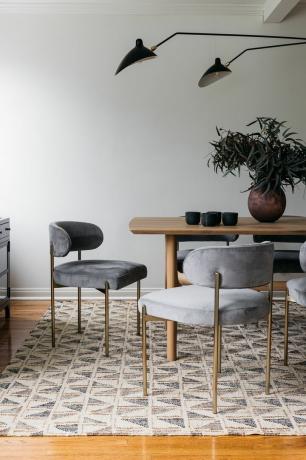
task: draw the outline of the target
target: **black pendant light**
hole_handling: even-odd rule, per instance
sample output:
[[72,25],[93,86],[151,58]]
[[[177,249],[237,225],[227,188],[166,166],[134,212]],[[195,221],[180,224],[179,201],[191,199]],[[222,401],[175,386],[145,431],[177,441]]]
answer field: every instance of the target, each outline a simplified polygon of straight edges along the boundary
[[214,63],[203,75],[199,81],[198,84],[199,87],[205,87],[213,83],[218,80],[230,75],[231,74],[231,70],[227,67],[222,64],[220,58],[216,58]]
[[149,59],[151,59],[157,56],[153,51],[147,48],[143,45],[143,43],[142,39],[137,39],[136,41],[136,45],[123,59],[119,65],[115,74],[117,75],[120,72],[127,67],[136,62],[140,62]]
[[287,43],[251,47],[243,50],[228,62],[226,67],[222,64],[220,58],[216,58],[215,64],[208,69],[201,78],[198,84],[199,87],[205,87],[231,74],[231,70],[227,67],[230,65],[240,57],[246,53],[258,50],[268,49],[301,45],[306,45],[306,37],[271,35],[239,34],[206,32],[175,32],[158,43],[149,49],[144,46],[141,39],[136,39],[136,45],[122,60],[115,74],[117,74],[130,65],[136,62],[140,62],[146,60],[156,57],[155,50],[168,41],[177,36],[201,36],[254,38],[265,38],[283,40],[287,40]]

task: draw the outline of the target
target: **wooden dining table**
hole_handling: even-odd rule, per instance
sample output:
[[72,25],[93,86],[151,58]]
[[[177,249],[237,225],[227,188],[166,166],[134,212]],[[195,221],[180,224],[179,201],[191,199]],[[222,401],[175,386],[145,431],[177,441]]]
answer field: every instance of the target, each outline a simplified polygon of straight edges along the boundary
[[[179,285],[177,275],[177,236],[184,236],[234,234],[245,235],[306,235],[306,217],[296,216],[285,216],[273,223],[261,223],[250,217],[240,217],[236,226],[226,226],[222,225],[211,227],[207,227],[200,225],[186,225],[184,217],[136,217],[131,220],[129,224],[129,229],[133,234],[156,235],[163,235],[165,239],[165,258],[166,262],[165,285],[166,288],[171,288]],[[176,360],[177,336],[177,324],[172,321],[167,321],[167,359],[170,361]]]

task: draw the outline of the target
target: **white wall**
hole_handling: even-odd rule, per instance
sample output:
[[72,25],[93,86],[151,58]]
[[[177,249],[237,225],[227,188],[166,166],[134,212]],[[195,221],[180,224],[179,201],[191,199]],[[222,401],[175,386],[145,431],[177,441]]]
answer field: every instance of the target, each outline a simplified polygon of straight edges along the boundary
[[[0,15],[0,132],[1,178],[0,215],[10,217],[12,226],[12,283],[15,295],[36,292],[45,293],[49,283],[48,224],[52,220],[71,219],[95,222],[104,229],[105,242],[96,255],[101,257],[128,259],[146,263],[150,272],[145,284],[148,288],[162,286],[164,265],[164,242],[161,236],[136,236],[129,233],[128,222],[134,216],[177,216],[189,209],[206,209],[237,210],[247,216],[247,195],[239,192],[248,186],[248,177],[223,179],[206,166],[206,156],[210,150],[209,141],[215,139],[215,125],[242,130],[245,124],[261,114],[287,120],[306,140],[306,102],[305,98],[306,48],[300,47],[258,52],[244,56],[232,66],[233,76],[205,89],[198,89],[196,82],[217,55],[226,60],[247,46],[268,42],[261,40],[221,39],[177,37],[158,50],[159,59],[129,68],[114,78],[114,72],[124,54],[133,46],[135,38],[142,37],[147,45],[152,45],[176,30],[288,34],[305,35],[306,13],[300,13],[281,24],[263,24],[260,17],[170,16],[36,15]],[[302,187],[293,197],[288,190],[288,213],[305,214],[305,201]]]

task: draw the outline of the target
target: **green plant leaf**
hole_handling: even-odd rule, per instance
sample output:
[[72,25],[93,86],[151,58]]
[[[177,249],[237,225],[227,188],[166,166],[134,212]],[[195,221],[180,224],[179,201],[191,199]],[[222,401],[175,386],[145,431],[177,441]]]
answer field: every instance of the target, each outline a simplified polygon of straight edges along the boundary
[[279,122],[276,118],[266,117],[258,117],[246,126],[260,127],[250,133],[235,132],[216,127],[219,139],[210,143],[213,149],[207,162],[208,167],[212,166],[216,173],[221,172],[224,176],[231,175],[240,175],[241,168],[246,167],[248,171],[251,182],[250,188],[262,189],[266,194],[269,190],[275,190],[288,185],[294,190],[295,186],[301,182],[306,186],[306,145],[301,139],[295,137],[297,133],[286,127],[286,121]]

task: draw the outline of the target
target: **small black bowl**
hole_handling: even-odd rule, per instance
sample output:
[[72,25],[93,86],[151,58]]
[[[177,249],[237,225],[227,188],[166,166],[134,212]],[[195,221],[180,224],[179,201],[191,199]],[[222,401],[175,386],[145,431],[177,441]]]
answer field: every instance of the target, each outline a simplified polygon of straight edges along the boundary
[[201,222],[203,226],[207,226],[212,227],[210,226],[215,226],[219,225],[219,223],[218,212],[205,212],[207,213],[203,213],[201,218]]
[[188,225],[198,225],[200,222],[201,213],[199,212],[193,212],[190,211],[185,213],[185,220]]
[[217,216],[218,221],[217,225],[219,225],[221,222],[222,217],[222,213],[218,211],[208,211],[206,212],[210,214],[211,213],[215,214],[216,213],[218,217]]
[[236,212],[223,212],[222,215],[222,221],[224,226],[233,226],[237,225],[238,219],[238,213]]

